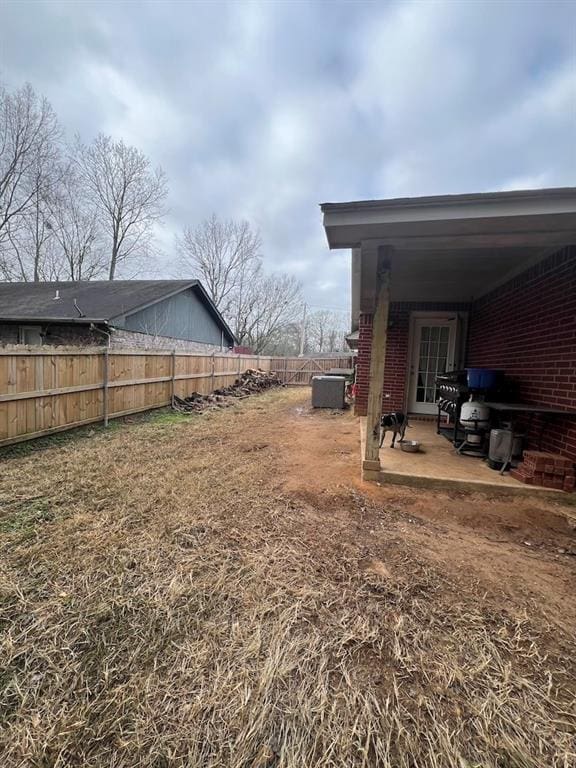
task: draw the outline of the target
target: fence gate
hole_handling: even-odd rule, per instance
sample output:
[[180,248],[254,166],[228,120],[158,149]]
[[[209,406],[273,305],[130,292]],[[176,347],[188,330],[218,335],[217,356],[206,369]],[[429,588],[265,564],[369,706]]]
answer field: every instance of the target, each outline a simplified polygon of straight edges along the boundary
[[277,373],[283,384],[294,386],[306,386],[310,384],[312,376],[325,373],[334,369],[348,369],[352,368],[352,356],[337,356],[328,358],[321,357],[317,358],[302,358],[298,357],[290,358],[272,358],[271,363],[271,370]]

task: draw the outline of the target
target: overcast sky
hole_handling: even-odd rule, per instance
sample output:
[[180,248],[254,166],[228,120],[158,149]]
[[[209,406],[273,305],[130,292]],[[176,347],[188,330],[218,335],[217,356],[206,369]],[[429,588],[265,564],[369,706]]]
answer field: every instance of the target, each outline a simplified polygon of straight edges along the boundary
[[50,100],[69,134],[79,132],[86,141],[102,130],[139,147],[166,170],[170,183],[170,215],[161,234],[161,248],[170,257],[174,233],[216,211],[221,217],[248,218],[262,233],[267,268],[292,272],[302,278],[308,302],[321,307],[349,306],[349,252],[328,252],[321,224],[319,202],[576,184],[576,2],[569,0],[370,2],[308,2],[304,0],[256,2],[8,2],[0,0],[0,77],[10,88],[28,81]]

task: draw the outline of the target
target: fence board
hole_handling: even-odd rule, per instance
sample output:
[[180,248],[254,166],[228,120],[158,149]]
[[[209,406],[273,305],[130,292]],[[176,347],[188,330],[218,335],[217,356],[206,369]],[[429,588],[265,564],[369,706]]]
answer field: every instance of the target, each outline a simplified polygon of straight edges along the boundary
[[320,358],[316,360],[299,358],[275,358],[255,355],[205,354],[174,351],[108,350],[107,372],[105,364],[106,348],[66,350],[45,347],[37,350],[18,349],[0,350],[0,447],[103,420],[105,416],[105,392],[107,399],[107,415],[111,418],[169,405],[173,394],[185,397],[195,391],[204,395],[233,383],[241,371],[255,367],[277,372],[282,382],[297,385],[308,384],[313,373],[336,367],[348,367],[350,357]]

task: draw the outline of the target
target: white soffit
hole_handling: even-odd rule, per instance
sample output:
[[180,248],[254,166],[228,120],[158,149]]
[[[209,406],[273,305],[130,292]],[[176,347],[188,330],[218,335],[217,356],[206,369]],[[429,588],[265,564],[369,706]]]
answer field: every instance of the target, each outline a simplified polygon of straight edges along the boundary
[[399,199],[323,204],[324,225],[330,249],[358,247],[363,241],[377,239],[383,243],[406,249],[440,247],[446,249],[460,249],[467,247],[545,246],[570,242],[576,238],[576,188],[556,189]]
[[472,301],[545,257],[549,253],[548,249],[506,248],[504,249],[480,249],[456,251],[396,251],[391,257],[391,300],[396,301],[450,301],[465,302]]

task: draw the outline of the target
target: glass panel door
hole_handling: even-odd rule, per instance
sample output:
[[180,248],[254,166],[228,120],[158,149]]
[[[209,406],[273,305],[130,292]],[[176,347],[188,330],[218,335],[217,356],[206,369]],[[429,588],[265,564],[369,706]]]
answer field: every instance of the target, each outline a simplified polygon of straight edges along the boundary
[[442,373],[447,370],[448,358],[448,348],[450,333],[450,328],[446,326],[421,326],[419,356],[418,361],[416,399],[416,403],[435,403],[437,399],[437,394],[435,381],[437,373]]
[[455,326],[453,321],[431,320],[433,321],[417,320],[414,326],[414,335],[411,374],[411,394],[409,406],[411,411],[417,413],[435,413],[438,396],[436,384],[436,376],[452,368],[454,355]]

